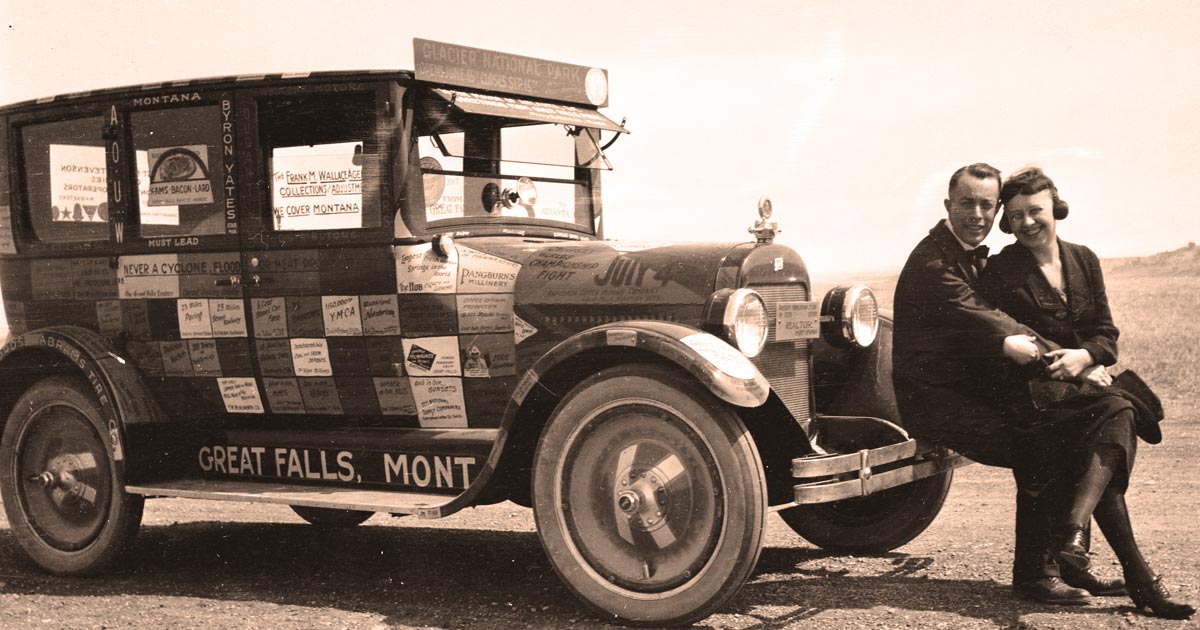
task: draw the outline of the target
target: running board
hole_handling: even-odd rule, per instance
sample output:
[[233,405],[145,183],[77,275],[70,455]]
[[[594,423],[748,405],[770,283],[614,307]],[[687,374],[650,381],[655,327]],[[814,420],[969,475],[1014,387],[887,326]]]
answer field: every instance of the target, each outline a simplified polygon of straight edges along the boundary
[[416,515],[422,518],[440,518],[446,515],[442,510],[454,500],[455,496],[412,492],[399,492],[238,481],[182,479],[158,483],[125,486],[126,492],[151,497],[171,497],[210,500],[275,504]]

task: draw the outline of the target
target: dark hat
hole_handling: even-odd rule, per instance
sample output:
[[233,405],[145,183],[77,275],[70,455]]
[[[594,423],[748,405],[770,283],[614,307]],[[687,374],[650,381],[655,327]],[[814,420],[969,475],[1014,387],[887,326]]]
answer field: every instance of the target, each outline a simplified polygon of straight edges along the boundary
[[1132,370],[1126,369],[1113,378],[1113,385],[1128,394],[1126,398],[1135,406],[1135,426],[1137,435],[1150,444],[1159,444],[1162,440],[1162,435],[1159,423],[1165,416],[1160,400],[1143,380]]

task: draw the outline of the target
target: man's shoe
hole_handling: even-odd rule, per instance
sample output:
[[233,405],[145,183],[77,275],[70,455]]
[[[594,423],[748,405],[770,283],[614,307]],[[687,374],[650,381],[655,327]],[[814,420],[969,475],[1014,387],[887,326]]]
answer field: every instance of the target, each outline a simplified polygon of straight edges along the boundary
[[1058,577],[1045,577],[1037,580],[1014,583],[1013,590],[1018,597],[1046,604],[1058,605],[1075,606],[1087,604],[1092,600],[1087,591],[1069,586]]
[[1060,568],[1061,578],[1067,585],[1088,591],[1092,596],[1122,596],[1126,594],[1125,581],[1121,578],[1102,579],[1087,570],[1081,571],[1067,564],[1061,564]]

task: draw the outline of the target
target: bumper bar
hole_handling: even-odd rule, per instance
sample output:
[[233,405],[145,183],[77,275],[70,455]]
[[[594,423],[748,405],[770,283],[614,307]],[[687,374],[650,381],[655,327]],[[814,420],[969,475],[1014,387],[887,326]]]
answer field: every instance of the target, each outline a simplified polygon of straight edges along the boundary
[[805,480],[794,486],[794,503],[799,504],[817,504],[864,496],[948,471],[972,463],[965,457],[942,448],[924,444],[912,439],[898,443],[848,454],[808,456],[792,460],[792,477]]

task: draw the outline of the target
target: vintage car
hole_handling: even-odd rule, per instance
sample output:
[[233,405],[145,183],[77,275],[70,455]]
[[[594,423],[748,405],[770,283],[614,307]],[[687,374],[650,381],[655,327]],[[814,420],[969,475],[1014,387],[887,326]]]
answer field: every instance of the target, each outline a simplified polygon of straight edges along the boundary
[[685,624],[714,612],[744,585],[759,557],[766,515],[773,509],[802,537],[821,547],[855,553],[888,551],[918,536],[939,512],[960,456],[915,443],[901,427],[890,386],[890,321],[865,286],[839,286],[816,302],[801,255],[773,241],[777,228],[764,198],[750,240],[682,245],[605,241],[600,190],[609,146],[627,130],[598,111],[609,99],[605,70],[416,39],[414,71],[310,73],[180,81],[59,96],[0,108],[0,281],[10,334],[0,353],[0,491],[13,535],[25,555],[48,572],[71,575],[97,573],[128,556],[147,498],[172,497],[282,504],[321,527],[353,526],[377,512],[441,519],[465,508],[507,500],[532,508],[545,554],[570,590],[605,617],[632,624]]

